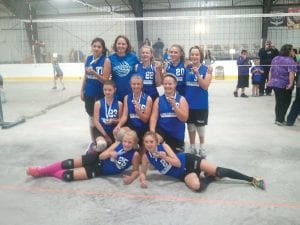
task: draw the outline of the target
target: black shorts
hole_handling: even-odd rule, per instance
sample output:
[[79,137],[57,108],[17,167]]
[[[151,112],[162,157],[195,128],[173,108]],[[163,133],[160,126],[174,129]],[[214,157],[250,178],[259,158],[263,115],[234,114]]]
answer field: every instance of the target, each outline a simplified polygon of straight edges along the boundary
[[249,75],[239,75],[238,78],[237,88],[242,88],[249,87]]
[[[92,129],[94,129],[94,133],[96,138],[100,136],[103,137],[105,136],[95,127]],[[113,143],[115,142],[115,137],[114,139],[113,131],[109,132],[106,132],[109,137],[111,138]]]
[[88,96],[84,96],[85,108],[86,111],[89,116],[92,117],[94,112],[94,105],[96,101],[100,99],[100,97],[94,97]]
[[258,85],[262,82],[258,81],[253,81],[252,79],[252,85]]
[[171,148],[175,153],[184,152],[184,140],[180,140],[169,135],[164,131],[159,128],[157,128],[156,130],[156,134],[157,132]]
[[205,158],[192,154],[188,153],[185,153],[185,158],[186,160],[185,165],[185,169],[184,174],[182,178],[183,182],[185,177],[186,176],[191,173],[195,173],[199,176],[201,172],[200,165],[201,161]]
[[56,74],[55,76],[56,78],[63,77],[63,74]]
[[86,171],[87,175],[88,178],[90,179],[96,177],[98,177],[102,175],[101,164],[102,163],[100,159],[99,158],[99,154],[91,154],[87,155],[82,155],[82,167],[84,167]]
[[190,109],[189,112],[189,116],[187,122],[189,124],[195,124],[197,126],[203,126],[207,125],[208,121],[208,109]]

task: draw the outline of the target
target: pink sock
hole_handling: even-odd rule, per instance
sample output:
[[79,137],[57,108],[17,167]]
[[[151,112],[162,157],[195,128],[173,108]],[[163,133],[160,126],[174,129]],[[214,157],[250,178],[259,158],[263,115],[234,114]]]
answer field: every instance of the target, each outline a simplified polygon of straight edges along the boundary
[[40,174],[46,176],[53,176],[55,172],[62,170],[61,163],[61,161],[57,162],[56,162],[52,164],[42,167],[39,170]]
[[62,176],[65,170],[61,170],[57,171],[51,175],[59,179],[62,179]]

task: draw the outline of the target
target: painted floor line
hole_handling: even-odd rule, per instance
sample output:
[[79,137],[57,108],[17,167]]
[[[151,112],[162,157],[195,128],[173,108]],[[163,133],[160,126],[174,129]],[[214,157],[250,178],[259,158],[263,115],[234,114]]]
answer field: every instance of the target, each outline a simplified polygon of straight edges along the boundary
[[117,192],[85,191],[81,190],[63,189],[57,189],[43,188],[28,186],[20,186],[4,185],[0,185],[0,190],[14,190],[34,192],[61,193],[75,194],[84,195],[117,197],[121,197],[135,199],[141,199],[156,200],[165,201],[184,202],[188,202],[203,203],[224,205],[241,206],[247,206],[270,207],[288,208],[295,209],[300,209],[300,203],[286,203],[264,202],[250,201],[228,200],[217,200],[209,199],[198,197],[179,197],[168,195],[154,195],[136,194]]

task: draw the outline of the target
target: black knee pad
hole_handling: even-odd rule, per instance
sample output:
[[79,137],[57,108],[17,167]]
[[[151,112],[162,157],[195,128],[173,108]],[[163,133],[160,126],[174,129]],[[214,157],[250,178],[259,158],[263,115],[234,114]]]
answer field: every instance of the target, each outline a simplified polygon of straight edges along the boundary
[[230,169],[225,168],[221,167],[217,167],[216,170],[216,176],[220,178],[226,177],[230,177],[230,176],[232,172],[232,170]]
[[64,171],[62,176],[62,180],[69,182],[74,180],[74,174],[73,170],[68,170]]
[[61,165],[62,169],[73,169],[74,167],[74,160],[72,159],[69,159],[62,161]]
[[217,167],[216,170],[216,176],[222,178],[224,176],[223,169],[222,167]]

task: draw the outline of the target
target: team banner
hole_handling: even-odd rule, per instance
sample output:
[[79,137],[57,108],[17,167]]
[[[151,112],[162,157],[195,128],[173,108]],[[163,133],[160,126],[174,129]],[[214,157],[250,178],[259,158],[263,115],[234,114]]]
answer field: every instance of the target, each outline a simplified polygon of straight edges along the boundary
[[[287,26],[287,22],[286,17],[282,16],[273,16],[275,17],[270,17],[268,18],[269,22],[269,27],[278,27]],[[285,12],[283,11],[278,11],[274,12],[274,11],[271,13],[286,13],[286,10]]]
[[[288,16],[287,19],[287,24],[288,28],[293,29],[300,29],[300,15],[298,16]],[[288,13],[300,13],[300,7],[296,7],[298,8],[288,8]]]

